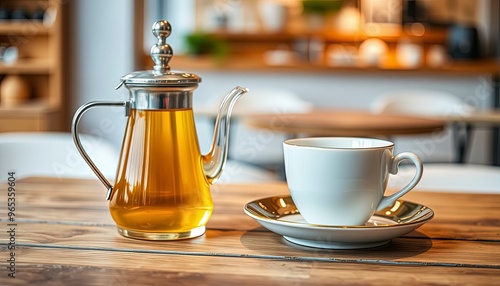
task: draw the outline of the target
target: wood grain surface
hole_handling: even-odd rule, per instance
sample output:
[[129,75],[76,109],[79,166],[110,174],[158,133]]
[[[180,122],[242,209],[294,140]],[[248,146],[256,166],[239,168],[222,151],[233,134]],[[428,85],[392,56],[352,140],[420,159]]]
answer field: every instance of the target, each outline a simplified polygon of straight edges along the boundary
[[[188,240],[157,242],[128,239],[119,235],[109,213],[104,189],[97,180],[87,180],[44,178],[29,178],[17,181],[16,240],[16,278],[9,278],[5,266],[0,271],[0,285],[238,285],[329,285],[333,284],[368,285],[432,284],[437,285],[500,285],[500,195],[488,194],[467,194],[412,191],[403,198],[426,205],[435,211],[435,217],[416,231],[394,240],[386,246],[361,250],[323,250],[298,246],[285,241],[282,237],[263,228],[243,212],[243,207],[247,202],[263,197],[288,193],[285,183],[241,185],[215,185],[212,190],[215,210],[204,236]],[[7,217],[5,211],[0,215],[2,228],[1,243],[1,261],[8,259]],[[6,195],[0,197],[0,205],[6,205]],[[0,184],[1,188],[6,189],[6,184]]]

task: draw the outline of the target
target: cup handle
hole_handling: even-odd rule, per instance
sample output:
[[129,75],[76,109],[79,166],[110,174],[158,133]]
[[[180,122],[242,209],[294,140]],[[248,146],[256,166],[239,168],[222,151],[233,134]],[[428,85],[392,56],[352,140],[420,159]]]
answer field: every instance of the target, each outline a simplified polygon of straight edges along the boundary
[[416,154],[408,152],[404,152],[399,154],[392,158],[390,173],[396,175],[399,169],[399,163],[404,160],[409,160],[416,166],[416,171],[415,175],[411,181],[407,185],[397,192],[389,196],[384,196],[377,207],[377,212],[385,208],[394,205],[395,201],[404,195],[415,187],[421,179],[423,171],[423,166],[422,162]]
[[109,200],[110,199],[113,186],[105,177],[92,160],[88,154],[85,150],[80,140],[78,132],[78,125],[81,118],[84,113],[90,109],[103,106],[107,107],[112,106],[125,107],[125,115],[129,116],[130,102],[126,101],[125,102],[121,101],[117,102],[117,101],[108,102],[94,101],[83,105],[75,112],[72,123],[71,130],[72,136],[77,149],[85,161],[96,175],[104,186],[106,187],[107,191],[106,199]]

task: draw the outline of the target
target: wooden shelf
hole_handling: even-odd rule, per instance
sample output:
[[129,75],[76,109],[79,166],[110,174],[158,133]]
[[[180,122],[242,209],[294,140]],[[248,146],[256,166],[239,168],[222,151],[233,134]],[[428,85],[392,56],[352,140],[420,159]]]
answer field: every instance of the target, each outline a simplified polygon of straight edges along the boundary
[[[67,129],[64,118],[65,113],[64,106],[65,99],[63,93],[64,88],[63,39],[63,14],[64,2],[57,0],[3,0],[1,4],[8,8],[12,9],[20,5],[28,11],[33,11],[38,8],[51,9],[53,16],[50,26],[44,25],[43,21],[27,20],[0,20],[0,39],[2,43],[18,48],[19,58],[11,64],[0,63],[0,86],[4,87],[8,78],[15,76],[19,77],[30,92],[28,101],[10,108],[2,104],[2,94],[0,94],[0,132],[25,131],[61,131]],[[14,96],[15,94],[5,96]]]
[[447,31],[444,29],[436,29],[432,30],[428,30],[421,36],[412,35],[402,31],[398,33],[389,35],[368,35],[364,33],[348,34],[338,32],[334,30],[326,30],[314,32],[306,31],[287,31],[272,33],[260,32],[262,33],[234,33],[221,31],[221,32],[210,33],[210,36],[228,43],[239,42],[259,43],[278,42],[292,42],[298,39],[305,38],[321,38],[327,43],[335,42],[346,43],[359,43],[369,38],[378,38],[388,43],[396,43],[402,39],[409,39],[421,42],[425,44],[445,44],[447,37]]
[[0,132],[24,132],[58,130],[58,125],[57,121],[59,117],[59,112],[58,108],[51,107],[48,102],[38,100],[33,100],[18,106],[8,107],[0,107]]
[[12,74],[14,73],[19,74],[44,74],[49,73],[53,71],[54,66],[52,61],[48,59],[21,59],[11,64],[6,64],[0,63],[0,73],[5,74],[7,73]]
[[[425,66],[413,69],[405,69],[392,64],[380,67],[361,67],[351,66],[335,67],[324,65],[316,65],[300,62],[288,65],[278,66],[272,66],[264,64],[262,58],[242,57],[227,58],[224,62],[218,63],[210,56],[196,57],[180,55],[175,55],[170,63],[172,69],[188,71],[197,70],[235,71],[246,72],[312,72],[327,73],[350,72],[388,72],[411,73],[419,73],[436,74],[440,73],[455,74],[493,74],[500,75],[500,61],[495,59],[488,59],[461,61],[455,61],[439,67],[431,67]],[[146,66],[152,67],[152,62],[148,62]]]
[[[351,33],[342,32],[339,25],[334,24],[338,15],[324,15],[319,24],[312,22],[309,16],[297,10],[290,11],[292,6],[285,6],[288,10],[283,30],[276,32],[267,32],[261,18],[256,20],[258,25],[252,25],[252,32],[235,32],[222,26],[208,34],[214,39],[227,44],[228,56],[221,61],[209,56],[190,56],[176,54],[170,62],[172,69],[190,71],[202,70],[207,71],[287,73],[387,73],[412,74],[491,75],[500,76],[500,59],[488,58],[469,60],[439,60],[447,57],[446,52],[448,41],[449,26],[413,23],[386,26],[374,23],[373,29],[361,20],[359,26]],[[377,66],[365,66],[361,64],[365,49],[360,49],[362,43],[369,38],[376,38],[385,42],[387,50]],[[414,68],[404,68],[397,59],[399,44],[409,42],[418,45],[417,58],[423,60]],[[207,8],[215,2],[197,0],[195,4],[196,10],[196,31],[202,31],[206,29]],[[463,18],[458,12],[447,12],[449,18],[445,20],[436,16],[435,22],[452,23],[460,23]],[[242,1],[249,11],[256,8],[255,1]],[[438,11],[442,6],[432,6],[436,15],[444,15],[444,11]],[[150,69],[153,64],[148,54],[144,63]],[[442,64],[433,64],[430,55],[435,55]],[[491,5],[484,4],[481,9],[489,9]],[[269,65],[274,62],[284,64],[280,65]],[[362,6],[358,5],[362,15]],[[352,65],[340,65],[348,62]],[[475,4],[470,7],[480,8]],[[311,63],[306,58],[312,58]],[[317,64],[313,64],[317,58]]]
[[45,101],[41,100],[32,100],[23,104],[9,107],[1,106],[0,104],[0,117],[3,116],[10,114],[26,113],[30,113],[34,112],[39,113],[43,113],[52,112],[56,110]]
[[[449,60],[438,66],[427,65],[425,56],[428,48],[432,45],[446,46],[447,36],[447,30],[443,28],[427,29],[424,34],[420,36],[411,35],[402,30],[398,33],[390,35],[370,36],[365,34],[345,35],[332,30],[325,30],[316,32],[292,31],[286,31],[278,33],[241,33],[219,32],[209,34],[213,37],[226,43],[229,47],[229,52],[226,58],[217,62],[212,56],[201,56],[175,55],[170,63],[172,69],[183,70],[208,70],[254,72],[312,72],[325,73],[348,72],[387,72],[436,74],[440,73],[455,74],[489,74],[500,75],[500,60],[488,58],[473,60]],[[365,66],[361,64],[345,65],[330,65],[325,59],[317,64],[310,63],[293,54],[294,44],[298,39],[306,40],[319,36],[324,43],[323,51],[321,55],[326,58],[330,44],[342,44],[356,47],[368,38],[379,38],[388,44],[388,53],[385,60],[377,66]],[[424,64],[414,68],[405,68],[398,64],[396,57],[396,44],[402,40],[409,39],[423,46]],[[276,50],[279,44],[286,44],[291,54],[290,60],[284,60],[282,65],[270,65],[264,60],[264,56],[267,51]],[[153,64],[149,55],[145,55],[145,66],[150,68]]]
[[42,24],[41,21],[28,20],[22,21],[8,21],[2,20],[4,21],[0,21],[0,35],[27,35],[31,36],[36,35],[48,35],[52,27],[48,27]]

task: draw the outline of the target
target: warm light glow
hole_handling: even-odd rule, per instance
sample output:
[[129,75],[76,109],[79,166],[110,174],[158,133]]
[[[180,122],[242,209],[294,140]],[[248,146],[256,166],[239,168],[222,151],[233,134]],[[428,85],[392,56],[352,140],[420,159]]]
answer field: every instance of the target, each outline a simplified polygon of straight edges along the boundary
[[360,7],[365,24],[364,25],[364,31],[368,36],[391,35],[395,35],[400,34],[402,13],[401,1],[397,0],[361,0]]
[[423,51],[424,53],[423,46],[418,44],[409,42],[401,41],[403,42],[398,43],[396,50],[396,58],[400,66],[404,68],[416,68],[422,65],[423,59]]
[[361,6],[366,22],[373,23],[394,23],[396,24],[401,23],[401,14],[402,12],[401,1],[397,0],[361,0]]
[[421,23],[412,23],[409,27],[409,33],[415,36],[423,36],[425,33],[425,26]]
[[366,40],[360,45],[359,50],[359,55],[364,64],[372,66],[376,66],[380,64],[384,60],[386,55],[388,51],[388,45],[383,41],[379,39],[375,38],[371,38]]
[[359,12],[357,8],[353,7],[343,7],[339,12],[336,17],[335,23],[335,27],[337,31],[344,33],[351,34],[358,32],[360,25],[361,21],[361,17]]
[[260,202],[257,204],[262,208],[266,210],[267,210],[267,207],[263,204]]
[[400,201],[396,201],[394,205],[390,210],[391,212],[395,212],[396,211],[400,208],[401,204],[401,203]]
[[283,198],[280,198],[279,201],[280,206],[284,208],[287,206],[287,205]]
[[206,211],[203,216],[199,223],[200,226],[203,226],[207,224],[209,219],[210,219],[211,215],[211,212]]

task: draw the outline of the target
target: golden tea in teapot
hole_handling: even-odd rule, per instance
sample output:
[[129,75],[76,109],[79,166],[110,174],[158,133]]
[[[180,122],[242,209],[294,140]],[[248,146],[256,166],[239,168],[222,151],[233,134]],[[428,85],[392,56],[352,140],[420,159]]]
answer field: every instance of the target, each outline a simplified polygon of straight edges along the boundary
[[[237,87],[227,94],[221,105],[216,121],[212,146],[208,154],[202,156],[199,146],[192,107],[192,94],[201,79],[193,73],[171,71],[168,64],[172,54],[171,47],[165,42],[172,29],[167,21],[158,21],[153,26],[153,33],[158,39],[158,43],[151,48],[151,55],[155,63],[154,70],[134,72],[124,76],[118,88],[125,85],[129,91],[130,99],[125,102],[91,102],[84,105],[75,113],[72,125],[72,132],[76,146],[82,156],[108,190],[110,213],[117,225],[119,233],[127,237],[151,240],[169,240],[195,237],[203,234],[213,209],[210,187],[221,174],[227,157],[229,122],[231,111],[236,101],[248,89]],[[101,106],[115,106],[124,107],[128,116],[116,178],[114,186],[109,182],[94,164],[82,146],[77,131],[78,123],[86,110]]]
[[206,225],[213,208],[210,192],[209,183],[203,171],[203,164],[197,139],[193,116],[191,109],[180,109],[171,111],[143,110],[132,110],[128,122],[116,180],[110,200],[110,211],[121,232],[143,231],[184,233]]

